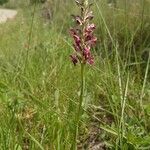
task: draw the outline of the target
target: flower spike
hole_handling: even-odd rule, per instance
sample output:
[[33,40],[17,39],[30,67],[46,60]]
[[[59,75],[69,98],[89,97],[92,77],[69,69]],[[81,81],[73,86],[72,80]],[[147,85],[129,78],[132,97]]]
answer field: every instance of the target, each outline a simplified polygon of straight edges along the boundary
[[88,0],[81,1],[77,0],[75,0],[75,1],[77,5],[80,9],[81,13],[80,15],[72,15],[76,23],[76,27],[70,29],[70,33],[73,39],[73,43],[74,51],[73,55],[70,55],[71,60],[75,66],[78,63],[82,63],[87,64],[85,63],[92,64],[94,63],[94,58],[91,53],[91,50],[93,46],[95,46],[97,39],[94,35],[94,31],[96,28],[95,24],[90,22],[93,18],[93,12],[89,10],[92,4],[88,4]]

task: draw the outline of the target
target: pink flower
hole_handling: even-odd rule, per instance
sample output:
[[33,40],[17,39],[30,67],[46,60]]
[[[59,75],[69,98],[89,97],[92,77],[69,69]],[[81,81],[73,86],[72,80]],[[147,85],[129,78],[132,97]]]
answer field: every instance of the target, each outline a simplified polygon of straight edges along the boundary
[[72,61],[75,66],[78,62],[83,63],[93,64],[94,62],[94,58],[91,53],[92,46],[93,47],[96,43],[97,39],[94,35],[94,30],[96,29],[95,24],[91,23],[88,23],[93,19],[93,15],[92,11],[89,11],[89,9],[91,5],[89,4],[86,9],[83,9],[83,5],[85,5],[77,0],[76,1],[77,5],[81,8],[81,17],[80,15],[74,16],[76,15],[72,15],[74,19],[77,23],[76,27],[72,28],[70,31],[70,33],[73,39],[74,44],[73,42],[74,51],[76,51],[72,54],[74,55],[70,55]]
[[75,29],[71,29],[70,32],[74,40],[75,44],[79,45],[81,43],[81,39],[76,30]]
[[89,25],[88,25],[85,30],[85,32],[93,32],[96,28],[96,27],[93,23]]
[[83,23],[83,19],[78,15],[79,16],[72,15],[74,19],[78,25],[82,25]]
[[96,44],[97,40],[97,38],[92,35],[88,35],[85,40],[87,44],[87,45],[92,46],[94,46]]
[[85,60],[87,60],[90,56],[91,55],[90,51],[90,47],[85,47],[83,53],[84,58],[85,56]]
[[73,46],[76,52],[82,51],[82,48],[80,44],[73,44]]
[[88,64],[93,64],[94,63],[94,59],[92,55],[91,54],[90,47],[85,47],[83,54],[84,58],[85,58],[85,62],[90,63]]
[[88,60],[88,62],[91,66],[94,62],[94,59],[92,55]]
[[78,59],[76,55],[74,54],[72,55],[70,55],[71,60],[75,66],[78,62]]

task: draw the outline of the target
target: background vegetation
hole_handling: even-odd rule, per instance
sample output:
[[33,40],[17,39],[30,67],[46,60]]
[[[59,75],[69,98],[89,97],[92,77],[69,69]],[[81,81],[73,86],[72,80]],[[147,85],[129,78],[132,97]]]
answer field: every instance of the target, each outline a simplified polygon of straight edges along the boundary
[[[80,70],[79,66],[74,67],[69,60],[69,56],[72,49],[71,40],[69,36],[69,28],[74,24],[70,15],[78,12],[73,0],[61,0],[49,1],[45,3],[35,3],[31,4],[29,1],[19,0],[11,0],[5,4],[5,8],[14,8],[18,10],[18,15],[14,20],[0,25],[0,121],[0,149],[5,150],[11,149],[14,150],[34,150],[38,149],[47,150],[69,150],[72,144],[75,120],[76,105],[77,107],[80,85]],[[93,0],[93,9],[95,16],[94,20],[97,27],[96,33],[98,38],[97,46],[93,51],[95,58],[95,62],[94,66],[87,66],[86,71],[86,92],[83,105],[84,111],[80,125],[80,134],[78,138],[78,149],[87,149],[92,150],[107,149],[136,150],[150,149],[150,77],[149,73],[150,51],[150,0],[134,0],[130,1],[126,0],[118,0],[115,4],[110,1]]]
[[8,2],[8,0],[0,0],[0,5],[1,5]]

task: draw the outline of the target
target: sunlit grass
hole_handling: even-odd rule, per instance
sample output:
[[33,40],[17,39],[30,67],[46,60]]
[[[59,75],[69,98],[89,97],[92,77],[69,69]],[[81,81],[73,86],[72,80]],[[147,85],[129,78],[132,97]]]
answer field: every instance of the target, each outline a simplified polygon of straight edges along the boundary
[[[0,25],[0,117],[0,149],[6,150],[11,149],[19,150],[20,149],[46,149],[69,150],[73,139],[75,113],[80,89],[79,80],[80,71],[79,67],[73,67],[68,57],[72,49],[68,31],[72,23],[69,16],[76,11],[72,2],[64,2],[63,5],[55,1],[53,19],[49,22],[44,22],[40,12],[42,8],[38,5],[34,10],[34,6],[18,9],[19,13],[16,19],[5,24]],[[94,3],[95,21],[97,25],[97,35],[99,39],[97,46],[93,51],[96,59],[96,62],[93,67],[86,67],[86,84],[85,95],[83,104],[84,112],[81,118],[81,125],[79,131],[78,145],[86,150],[99,144],[104,145],[111,149],[122,149],[123,146],[125,150],[132,149],[150,149],[150,130],[149,125],[150,121],[150,104],[149,62],[150,58],[142,57],[143,50],[149,48],[149,8],[149,1],[145,1],[144,8],[138,0],[138,5],[130,5],[130,11],[126,11],[123,4],[119,4],[116,9],[110,8],[106,3],[98,1]],[[146,56],[150,55],[148,50],[147,50]],[[93,134],[96,139],[92,138]]]

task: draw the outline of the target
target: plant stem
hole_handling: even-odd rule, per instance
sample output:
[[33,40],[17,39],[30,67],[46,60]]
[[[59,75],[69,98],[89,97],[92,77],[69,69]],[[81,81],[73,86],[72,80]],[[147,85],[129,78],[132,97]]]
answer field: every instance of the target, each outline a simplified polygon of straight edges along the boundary
[[77,109],[75,124],[76,122],[75,131],[74,138],[74,142],[73,149],[76,150],[77,150],[77,141],[78,133],[80,118],[82,109],[82,105],[84,96],[84,87],[85,83],[84,74],[85,64],[83,63],[81,63],[81,85],[80,98],[78,106],[78,111]]

